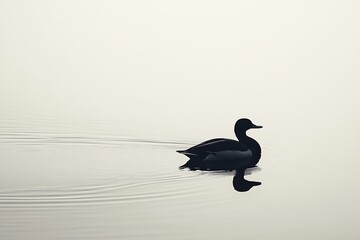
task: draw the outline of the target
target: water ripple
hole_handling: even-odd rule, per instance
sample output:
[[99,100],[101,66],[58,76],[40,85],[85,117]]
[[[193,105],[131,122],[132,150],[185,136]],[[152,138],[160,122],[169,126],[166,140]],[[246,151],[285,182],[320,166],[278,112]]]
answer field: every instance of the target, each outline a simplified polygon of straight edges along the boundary
[[152,177],[150,176],[139,179],[128,179],[127,182],[115,182],[99,185],[63,188],[55,189],[20,189],[0,192],[0,208],[17,207],[15,208],[30,207],[42,207],[59,206],[68,207],[82,205],[89,205],[111,203],[132,203],[148,201],[159,201],[169,199],[179,198],[190,195],[199,194],[198,189],[194,188],[188,188],[186,182],[189,182],[200,176],[200,174],[190,174],[188,175],[181,175]]
[[120,122],[104,121],[71,121],[51,119],[0,119],[0,143],[4,144],[23,145],[47,145],[51,144],[92,145],[98,145],[117,146],[127,144],[169,146],[191,145],[191,143],[184,141],[180,141],[166,137],[154,137],[154,135],[148,135],[144,134],[138,138],[138,131],[129,131],[124,124]]
[[69,144],[74,145],[78,144],[93,145],[113,145],[134,144],[153,145],[166,146],[170,146],[189,145],[192,143],[178,141],[168,140],[147,139],[141,138],[126,137],[120,136],[97,135],[65,134],[49,133],[39,132],[13,133],[6,132],[4,133],[0,133],[0,143],[7,144],[35,144],[39,145],[43,144]]

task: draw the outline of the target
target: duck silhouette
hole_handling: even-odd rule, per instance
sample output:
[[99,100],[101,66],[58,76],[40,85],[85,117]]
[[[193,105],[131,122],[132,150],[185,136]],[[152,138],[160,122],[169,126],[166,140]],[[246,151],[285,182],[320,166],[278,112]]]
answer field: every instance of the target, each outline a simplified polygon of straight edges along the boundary
[[254,140],[246,135],[246,131],[253,128],[262,128],[262,126],[258,126],[254,124],[248,118],[242,118],[237,121],[234,128],[234,131],[238,141],[224,138],[217,138],[206,141],[192,147],[186,150],[178,150],[177,152],[185,155],[190,158],[184,165],[180,166],[180,169],[188,168],[191,170],[239,170],[240,173],[247,168],[255,167],[261,157],[261,146]]
[[236,191],[240,192],[244,192],[249,191],[252,187],[256,186],[261,185],[261,182],[251,181],[244,179],[245,172],[245,168],[241,168],[243,169],[237,169],[236,172],[235,176],[233,178],[233,187]]

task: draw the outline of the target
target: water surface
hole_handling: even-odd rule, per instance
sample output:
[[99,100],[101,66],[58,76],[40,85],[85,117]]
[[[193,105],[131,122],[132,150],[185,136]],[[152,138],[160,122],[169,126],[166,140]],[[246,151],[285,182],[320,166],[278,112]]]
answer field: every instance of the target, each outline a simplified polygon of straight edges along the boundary
[[[193,143],[191,138],[181,137],[174,141],[172,136],[162,138],[152,137],[145,138],[122,133],[121,128],[127,127],[104,122],[66,121],[43,119],[13,119],[9,117],[1,120],[1,140],[0,222],[2,239],[52,238],[57,239],[155,239],[163,238],[184,239],[230,237],[246,237],[252,239],[260,239],[265,236],[270,237],[289,236],[296,232],[302,232],[304,228],[316,228],[313,232],[302,235],[334,238],[341,232],[334,228],[340,224],[344,227],[341,234],[355,233],[357,192],[352,186],[351,182],[342,180],[351,177],[332,175],[325,163],[313,149],[312,152],[321,163],[315,163],[310,166],[297,156],[286,151],[279,151],[278,146],[264,147],[263,158],[259,165],[260,169],[246,176],[247,179],[260,180],[263,184],[245,193],[235,192],[232,186],[233,172],[216,172],[184,171],[177,168],[187,160],[181,155],[177,154],[175,150],[189,146]],[[316,157],[306,159],[315,161]]]

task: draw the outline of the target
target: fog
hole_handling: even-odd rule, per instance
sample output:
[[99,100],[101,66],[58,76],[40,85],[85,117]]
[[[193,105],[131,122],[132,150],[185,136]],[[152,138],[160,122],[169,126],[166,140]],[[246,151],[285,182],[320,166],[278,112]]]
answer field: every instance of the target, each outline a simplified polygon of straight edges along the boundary
[[[94,121],[100,130],[143,139],[179,141],[185,143],[194,143],[215,137],[234,137],[233,128],[236,119],[247,117],[265,128],[250,134],[258,139],[264,150],[260,175],[269,180],[257,189],[264,189],[262,197],[277,200],[287,198],[294,202],[293,208],[304,202],[299,209],[317,212],[319,219],[326,218],[327,213],[344,215],[347,220],[335,220],[327,225],[358,221],[356,202],[360,197],[357,174],[359,154],[355,148],[359,141],[360,63],[360,1],[192,1],[96,1],[92,0],[52,1],[14,1],[0,1],[0,119],[2,123],[3,142],[7,141],[4,136],[15,129],[25,132],[30,129],[49,131],[53,133],[93,133],[94,129],[84,122]],[[354,228],[340,226],[338,230],[324,231],[318,237],[335,237],[348,232],[347,239],[355,239],[358,234]],[[12,144],[3,146],[2,155],[9,163],[18,156],[9,154]],[[12,168],[14,172],[7,172],[7,189],[16,183],[17,170]],[[176,164],[185,160],[172,150]],[[263,231],[277,239],[273,231],[265,227]],[[167,165],[173,156],[167,152]],[[52,156],[57,153],[49,151],[45,156]],[[302,233],[313,226],[309,223]],[[78,160],[85,156],[76,153]],[[332,198],[332,203],[326,203],[327,198]],[[283,205],[279,201],[274,209]],[[159,236],[149,233],[155,240]],[[144,155],[147,150],[138,150]],[[282,208],[280,215],[287,212]],[[277,216],[267,215],[267,219]],[[280,235],[286,239],[290,235]]]

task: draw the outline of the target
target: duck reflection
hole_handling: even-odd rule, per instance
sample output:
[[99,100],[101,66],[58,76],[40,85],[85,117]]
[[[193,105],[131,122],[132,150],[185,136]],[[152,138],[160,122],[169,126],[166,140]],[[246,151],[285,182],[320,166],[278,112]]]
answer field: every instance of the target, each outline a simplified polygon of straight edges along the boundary
[[240,169],[236,170],[236,173],[233,179],[233,189],[239,192],[244,192],[249,191],[252,187],[256,186],[261,185],[261,182],[251,181],[249,181],[244,178],[245,172],[246,169]]
[[261,157],[261,148],[258,142],[246,135],[246,131],[250,129],[262,128],[262,126],[255,125],[249,119],[243,118],[237,121],[234,128],[234,131],[238,141],[230,139],[220,138],[211,139],[194,146],[186,150],[180,150],[176,151],[189,157],[188,162],[181,166],[180,169],[201,170],[205,171],[224,170],[230,171],[235,169],[236,171],[233,181],[234,190],[242,192],[250,190],[254,186],[260,185],[260,182],[254,182],[244,179],[245,170],[256,166]]

